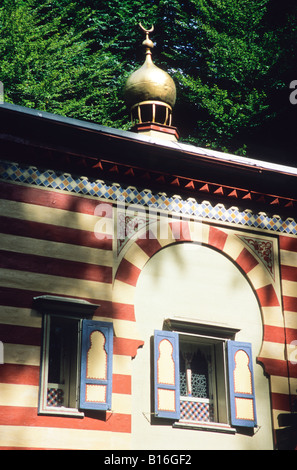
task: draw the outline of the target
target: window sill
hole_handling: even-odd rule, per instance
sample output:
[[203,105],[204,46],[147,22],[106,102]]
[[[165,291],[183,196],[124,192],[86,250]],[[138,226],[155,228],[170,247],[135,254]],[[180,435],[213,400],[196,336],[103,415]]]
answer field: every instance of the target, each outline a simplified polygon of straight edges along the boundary
[[220,432],[234,434],[236,433],[236,429],[227,424],[219,423],[206,422],[202,422],[187,420],[179,420],[173,424],[174,429],[175,428],[182,428],[194,430],[200,430],[216,432]]
[[73,417],[82,418],[85,416],[83,412],[81,412],[77,409],[73,408],[59,407],[48,407],[38,411],[38,415],[49,415],[56,416]]

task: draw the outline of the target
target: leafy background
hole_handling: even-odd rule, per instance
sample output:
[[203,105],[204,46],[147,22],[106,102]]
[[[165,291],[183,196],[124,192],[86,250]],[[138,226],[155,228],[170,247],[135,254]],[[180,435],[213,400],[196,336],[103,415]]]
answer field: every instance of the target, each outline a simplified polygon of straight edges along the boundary
[[169,72],[177,85],[177,101],[174,111],[174,125],[179,129],[182,141],[201,146],[291,165],[296,165],[297,153],[296,133],[297,123],[297,105],[290,104],[290,83],[297,78],[297,0],[145,0],[2,0],[0,10],[0,80],[4,83],[5,101],[126,130],[130,127],[128,112],[123,99],[123,86],[129,74],[143,63],[144,57],[142,47],[143,34],[137,25],[140,21],[148,28],[154,23],[155,29],[152,38],[155,44],[153,59],[155,64]]

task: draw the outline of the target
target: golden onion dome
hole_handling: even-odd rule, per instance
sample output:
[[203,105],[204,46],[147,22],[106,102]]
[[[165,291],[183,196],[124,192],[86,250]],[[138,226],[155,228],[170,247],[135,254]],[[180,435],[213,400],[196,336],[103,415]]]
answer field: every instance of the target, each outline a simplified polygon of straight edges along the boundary
[[126,104],[130,108],[142,102],[152,101],[165,103],[172,107],[174,106],[176,99],[176,88],[173,80],[168,73],[164,71],[155,65],[152,60],[152,53],[151,51],[154,46],[153,42],[149,38],[149,33],[153,31],[154,27],[146,31],[140,23],[141,28],[146,34],[146,38],[142,43],[146,49],[146,57],[143,65],[129,76],[126,82],[124,90],[124,96]]

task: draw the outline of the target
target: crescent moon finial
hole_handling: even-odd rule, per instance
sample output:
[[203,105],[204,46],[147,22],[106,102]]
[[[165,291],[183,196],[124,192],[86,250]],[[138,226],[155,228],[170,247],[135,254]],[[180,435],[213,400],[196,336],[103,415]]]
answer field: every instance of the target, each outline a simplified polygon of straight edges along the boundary
[[146,37],[142,44],[146,47],[146,55],[151,55],[151,50],[154,46],[154,44],[150,38],[149,37],[149,33],[150,33],[154,31],[154,25],[149,29],[145,29],[141,23],[139,23],[139,25],[141,29],[146,35]]
[[139,25],[140,27],[146,34],[148,37],[148,34],[154,31],[154,25],[151,25],[153,26],[149,29],[145,29],[140,21]]

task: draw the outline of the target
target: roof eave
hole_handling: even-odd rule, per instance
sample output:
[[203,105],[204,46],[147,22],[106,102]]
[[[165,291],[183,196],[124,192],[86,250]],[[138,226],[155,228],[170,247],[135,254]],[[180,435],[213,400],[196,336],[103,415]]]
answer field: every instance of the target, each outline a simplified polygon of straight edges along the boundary
[[[203,175],[207,178],[211,177],[219,181],[223,179],[228,184],[233,180],[248,180],[258,189],[263,186],[265,191],[275,192],[276,189],[283,191],[285,196],[296,196],[296,187],[297,168],[220,152],[187,144],[158,139],[93,123],[3,102],[0,106],[0,116],[2,115],[1,135],[2,139],[16,141],[24,145],[36,147],[53,151],[60,151],[74,157],[91,159],[97,161],[101,158],[110,159],[115,162],[140,166],[144,168],[170,172],[186,177],[195,177]],[[70,157],[68,171],[71,172],[71,159]]]

